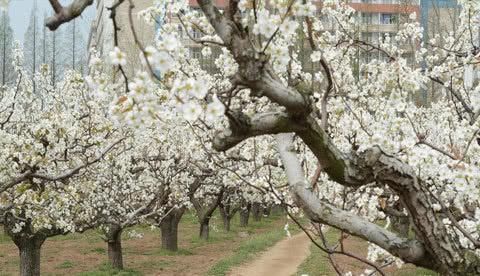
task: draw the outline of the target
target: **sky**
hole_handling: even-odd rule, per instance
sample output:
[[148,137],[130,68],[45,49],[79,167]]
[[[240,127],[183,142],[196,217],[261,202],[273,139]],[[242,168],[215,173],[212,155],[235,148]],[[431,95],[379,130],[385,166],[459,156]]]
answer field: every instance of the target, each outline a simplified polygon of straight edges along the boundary
[[[34,5],[34,0],[10,0],[8,9],[11,25],[14,31],[15,38],[21,42],[23,42],[24,38],[24,34],[27,29],[31,12]],[[84,14],[81,18],[77,19],[77,26],[81,26],[85,39],[88,37],[89,28],[91,21],[94,17],[95,11],[94,4],[85,10]],[[44,13],[50,16],[53,12],[48,0],[37,0],[37,6],[38,14],[42,21]],[[72,0],[60,0],[64,4],[68,3]]]

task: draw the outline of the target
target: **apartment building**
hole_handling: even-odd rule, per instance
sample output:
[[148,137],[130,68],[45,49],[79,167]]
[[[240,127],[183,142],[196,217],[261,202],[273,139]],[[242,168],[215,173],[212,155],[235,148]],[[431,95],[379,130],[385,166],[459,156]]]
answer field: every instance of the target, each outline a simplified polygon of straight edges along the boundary
[[[117,0],[97,0],[95,4],[97,12],[96,17],[92,24],[89,38],[88,45],[95,48],[101,57],[107,58],[109,53],[114,47],[115,43],[114,34],[114,28],[112,20],[110,17],[111,13],[109,9]],[[116,10],[116,18],[118,30],[117,32],[118,40],[118,47],[126,53],[129,65],[125,69],[127,76],[132,76],[143,66],[141,62],[139,49],[136,44],[129,20],[129,16],[130,8],[128,3],[119,6]],[[155,34],[155,26],[147,24],[145,21],[137,16],[138,12],[152,5],[152,0],[135,0],[132,12],[132,20],[136,35],[139,40],[143,45],[147,45],[153,43]],[[89,54],[89,60],[91,59]]]
[[[441,28],[453,28],[455,24],[455,17],[458,13],[456,0],[345,0],[350,6],[356,10],[358,38],[376,45],[387,36],[394,37],[403,23],[408,19],[410,14],[416,13],[418,19],[423,25],[426,37],[433,35]],[[108,9],[116,0],[96,0],[97,15],[92,25],[89,41],[89,45],[95,47],[100,54],[104,56],[113,48],[113,26]],[[138,50],[135,45],[128,21],[128,5],[121,5],[117,12],[117,20],[120,28],[119,35],[119,47],[127,53],[130,64],[129,68],[141,68]],[[133,19],[138,38],[145,44],[151,43],[154,38],[157,26],[149,25],[137,17],[136,13],[152,4],[152,0],[135,0],[135,6]],[[206,69],[213,70],[214,66],[212,57],[204,58],[201,53],[201,47],[192,42],[185,33],[183,38],[191,53],[192,57],[197,58]],[[367,53],[359,51],[358,65],[372,60],[385,58],[379,51],[371,51]],[[316,67],[308,62],[308,46],[301,54],[306,67],[316,71]],[[215,0],[215,4],[222,9],[228,5],[229,0]],[[198,10],[198,4],[196,0],[189,0],[190,6]],[[201,33],[194,31],[190,35],[195,38],[201,37]],[[415,49],[411,48],[406,51],[406,57],[410,57]],[[317,1],[319,8],[323,1]],[[213,58],[219,53],[214,51]],[[135,73],[129,69],[129,75]]]
[[424,36],[426,40],[434,37],[434,36],[443,32],[447,32],[454,31],[458,22],[457,21],[459,17],[460,8],[456,0],[421,0],[421,22],[424,29]]
[[[387,36],[394,37],[402,25],[409,19],[409,15],[413,13],[417,14],[417,18],[420,13],[420,6],[418,0],[354,0],[349,3],[350,6],[356,10],[357,20],[358,35],[361,40],[374,44],[379,44]],[[360,54],[360,63],[371,61],[373,59],[379,59],[386,58],[378,50]],[[406,44],[401,46],[405,47],[406,52],[405,56],[408,58],[412,56],[412,53],[415,49],[408,48]]]
[[[113,44],[111,43],[113,40],[113,26],[109,17],[109,11],[105,8],[111,6],[114,0],[97,0],[95,4],[96,6],[96,14],[95,18],[92,22],[89,33],[88,42],[89,49],[95,48],[99,55],[102,56],[109,53],[113,48]],[[88,54],[88,60],[90,62],[92,53],[90,51]]]

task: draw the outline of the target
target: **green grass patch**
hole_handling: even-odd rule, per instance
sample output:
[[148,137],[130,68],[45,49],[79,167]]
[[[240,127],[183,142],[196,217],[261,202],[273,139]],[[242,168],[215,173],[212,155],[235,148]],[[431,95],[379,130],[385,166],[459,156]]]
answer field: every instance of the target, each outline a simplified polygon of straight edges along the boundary
[[[335,270],[331,266],[326,256],[326,254],[313,244],[311,244],[310,249],[310,254],[298,268],[296,275],[300,276],[306,274],[310,276],[315,276],[336,275]],[[339,235],[337,231],[330,230],[325,233],[326,241],[332,242],[336,241]]]
[[237,266],[250,260],[254,258],[257,253],[264,251],[282,239],[286,237],[286,233],[283,229],[279,228],[271,231],[254,236],[250,239],[246,241],[235,250],[233,255],[222,260],[217,263],[208,271],[207,275],[220,276],[225,275],[232,267]]
[[[311,276],[315,276],[336,275],[335,271],[331,265],[327,257],[327,254],[322,251],[315,245],[311,243],[310,250],[310,254],[299,267],[296,274],[298,276],[305,275]],[[438,276],[438,274],[429,270],[421,268],[411,267],[404,267],[388,275],[401,276]],[[330,245],[335,243],[338,239],[339,235],[338,231],[331,229],[325,233],[326,238]]]
[[56,267],[58,269],[65,269],[72,268],[74,267],[74,263],[72,261],[68,260],[66,261],[65,261]]
[[438,276],[439,274],[435,272],[422,268],[405,268],[395,272],[393,275],[396,276],[413,276],[411,275],[420,276]]
[[122,276],[138,276],[143,275],[139,272],[134,270],[129,269],[121,270],[113,269],[109,264],[105,263],[99,267],[98,270],[87,272],[81,273],[77,275],[84,276],[109,276],[113,275]]
[[0,244],[5,243],[7,243],[12,242],[11,238],[3,232],[3,228],[0,228]]
[[142,253],[143,255],[147,255],[166,256],[184,256],[193,255],[193,252],[189,250],[181,248],[179,248],[176,252],[164,249],[162,249],[161,248],[153,251]]
[[97,247],[95,248],[94,248],[90,251],[94,253],[102,254],[102,255],[106,253],[106,249],[101,247]]

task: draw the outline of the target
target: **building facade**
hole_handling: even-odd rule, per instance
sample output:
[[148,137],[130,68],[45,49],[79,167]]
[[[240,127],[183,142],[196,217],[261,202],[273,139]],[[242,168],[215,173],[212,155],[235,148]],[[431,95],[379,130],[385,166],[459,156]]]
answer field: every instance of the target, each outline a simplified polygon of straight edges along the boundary
[[[358,32],[357,30],[358,39],[374,44],[380,43],[387,35],[391,37],[395,36],[402,24],[408,20],[410,14],[415,12],[425,31],[425,37],[431,37],[434,33],[438,33],[441,28],[455,28],[455,17],[458,13],[456,0],[345,0],[356,12]],[[89,45],[96,48],[100,55],[106,57],[114,46],[113,26],[108,7],[112,6],[114,0],[96,0],[97,15],[92,24],[89,40]],[[138,48],[135,44],[128,20],[129,5],[123,4],[117,11],[117,20],[120,29],[118,33],[119,46],[127,55],[129,63],[129,75],[134,74],[133,70],[142,66],[140,61]],[[135,14],[153,4],[151,0],[135,0],[135,7],[133,11],[133,20],[138,38],[145,46],[153,42],[157,26],[147,24]],[[211,57],[203,58],[201,52],[201,47],[190,40],[187,35],[183,35],[184,43],[189,47],[192,57],[197,59],[209,69],[215,67]],[[358,64],[368,62],[374,59],[385,59],[379,51],[371,51],[367,53],[359,53]],[[306,67],[315,70],[314,65],[308,63],[308,48],[303,54]],[[228,6],[228,0],[215,0],[216,7],[223,8]],[[198,9],[198,4],[196,0],[189,0],[189,4],[193,9]],[[413,54],[414,48],[407,50],[405,54],[407,58]],[[191,36],[198,38],[201,34],[193,32]],[[321,7],[323,1],[318,0],[317,4]]]
[[456,0],[421,0],[421,22],[424,29],[424,38],[427,42],[429,38],[433,38],[437,34],[444,32],[454,31],[457,24],[458,17],[460,12],[460,8]]
[[[110,51],[112,51],[115,45],[114,28],[109,8],[114,4],[115,0],[97,0],[95,4],[97,12],[95,20],[92,23],[88,42],[89,48],[95,48],[98,54],[102,57],[106,59]],[[129,15],[130,9],[128,4],[122,4],[117,8],[116,13],[118,45],[118,46],[127,56],[128,65],[125,69],[127,76],[132,76],[143,66],[140,59],[140,52],[135,42],[132,30],[129,21]],[[136,35],[140,41],[144,46],[153,43],[155,34],[155,26],[147,24],[145,21],[137,16],[138,12],[144,10],[152,5],[152,0],[134,0],[135,6],[132,11],[132,20]],[[90,53],[89,60],[91,59]]]

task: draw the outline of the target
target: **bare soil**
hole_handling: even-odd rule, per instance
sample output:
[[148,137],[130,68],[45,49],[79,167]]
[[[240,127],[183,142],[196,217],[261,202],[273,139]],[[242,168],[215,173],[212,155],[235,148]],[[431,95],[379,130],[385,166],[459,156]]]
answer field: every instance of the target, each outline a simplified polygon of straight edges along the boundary
[[[170,254],[160,249],[160,234],[158,230],[151,230],[147,227],[136,231],[144,234],[143,238],[128,239],[127,234],[123,234],[124,265],[126,269],[132,270],[144,275],[204,275],[212,265],[223,258],[231,255],[233,250],[238,247],[243,240],[248,239],[248,235],[240,235],[240,231],[248,231],[251,235],[264,232],[275,227],[282,227],[283,223],[280,219],[266,225],[242,229],[233,224],[233,231],[226,233],[221,229],[221,219],[217,218],[212,221],[211,233],[211,240],[207,242],[198,239],[198,226],[193,218],[188,218],[189,222],[185,223],[183,221],[179,227],[179,246],[180,250],[178,254]],[[42,248],[41,263],[42,275],[75,275],[85,272],[98,271],[107,262],[106,246],[99,233],[92,231],[85,234],[75,234],[62,237],[53,238],[46,241]],[[13,275],[18,275],[18,250],[12,242],[0,240],[0,276]],[[256,225],[253,221],[250,225]]]
[[228,276],[263,276],[267,275],[284,276],[289,276],[296,273],[298,266],[308,257],[310,244],[309,238],[302,232],[289,238],[287,238],[279,242],[267,251],[251,262],[236,268]]

